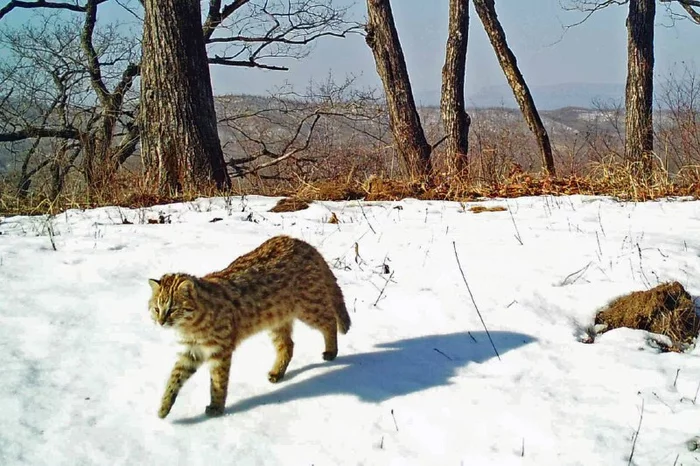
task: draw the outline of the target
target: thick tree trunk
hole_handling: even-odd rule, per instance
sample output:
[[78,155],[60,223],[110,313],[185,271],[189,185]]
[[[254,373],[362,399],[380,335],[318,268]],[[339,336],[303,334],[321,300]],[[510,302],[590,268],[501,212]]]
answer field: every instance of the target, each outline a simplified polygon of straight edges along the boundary
[[145,17],[144,21],[140,119],[141,149],[148,174],[157,182],[161,191],[179,191],[186,187],[197,189],[214,181],[219,189],[230,186],[218,134],[207,56],[202,31],[200,5],[199,0],[145,0]]
[[625,101],[626,111],[626,122],[625,153],[627,160],[640,163],[636,173],[646,178],[651,176],[653,169],[653,85],[655,0],[630,0],[627,22],[628,36],[628,66]]
[[555,171],[550,140],[540,117],[529,89],[517,65],[517,61],[515,56],[508,46],[505,33],[498,19],[495,7],[495,0],[474,0],[475,9],[481,20],[504,73],[517,101],[523,115],[531,131],[535,134],[540,150],[544,166],[549,175],[555,175]]
[[450,0],[448,36],[446,47],[446,57],[442,72],[441,116],[446,138],[447,155],[450,172],[459,174],[463,172],[467,165],[468,137],[471,120],[465,109],[464,91],[469,20],[469,0]]
[[403,54],[394,22],[389,0],[367,0],[368,16],[366,41],[373,53],[378,73],[382,81],[386,96],[391,128],[397,149],[405,161],[410,176],[415,177],[427,175],[431,172],[431,148],[426,140],[416,108]]

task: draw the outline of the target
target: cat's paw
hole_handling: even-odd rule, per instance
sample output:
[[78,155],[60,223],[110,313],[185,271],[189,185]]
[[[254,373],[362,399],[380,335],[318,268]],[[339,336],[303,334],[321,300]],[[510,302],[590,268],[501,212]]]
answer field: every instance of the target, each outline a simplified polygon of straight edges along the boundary
[[326,361],[331,361],[335,359],[337,355],[337,351],[334,352],[326,351],[324,352],[323,353],[323,359]]
[[210,405],[205,408],[205,414],[210,417],[216,417],[220,416],[224,414],[224,407],[222,406],[218,406]]
[[268,375],[268,380],[272,383],[277,383],[283,379],[284,375],[284,373],[278,373],[270,372]]

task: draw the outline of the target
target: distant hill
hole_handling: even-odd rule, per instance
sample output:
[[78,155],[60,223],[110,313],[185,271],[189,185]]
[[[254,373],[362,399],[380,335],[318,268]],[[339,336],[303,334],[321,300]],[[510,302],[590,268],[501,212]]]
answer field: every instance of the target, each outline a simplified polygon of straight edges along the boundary
[[[624,95],[624,84],[568,83],[554,85],[538,86],[531,86],[531,91],[539,110],[552,110],[568,107],[592,108],[594,102],[598,101],[608,106],[612,102],[621,102]],[[483,88],[478,92],[467,95],[467,106],[476,108],[495,107],[518,108],[511,90],[507,85],[498,85]],[[416,92],[416,99],[420,105],[439,105],[440,97],[440,91],[434,91]]]

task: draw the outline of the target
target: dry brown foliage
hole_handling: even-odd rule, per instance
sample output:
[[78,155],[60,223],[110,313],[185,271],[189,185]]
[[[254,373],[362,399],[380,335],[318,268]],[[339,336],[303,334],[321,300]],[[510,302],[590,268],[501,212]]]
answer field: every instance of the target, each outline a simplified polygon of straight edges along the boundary
[[276,205],[271,208],[268,212],[276,212],[276,213],[297,211],[306,209],[309,207],[309,203],[303,199],[292,197],[288,197],[279,200]]
[[696,338],[700,329],[700,320],[695,311],[695,306],[691,297],[679,282],[665,283],[646,291],[638,291],[619,297],[609,304],[605,309],[598,313],[595,320],[596,324],[605,324],[610,329],[624,327],[644,330],[664,335],[670,338],[673,343],[671,350],[679,351],[683,344],[689,344]]
[[496,212],[507,211],[507,208],[500,206],[487,207],[479,205],[475,206],[473,206],[468,210],[474,213],[492,212]]
[[258,186],[249,186],[222,193],[213,187],[197,192],[191,191],[168,195],[148,188],[144,180],[134,175],[126,176],[99,191],[89,191],[77,188],[53,198],[39,192],[23,198],[18,198],[11,187],[0,185],[0,215],[23,215],[54,214],[72,208],[82,209],[110,205],[135,208],[178,202],[187,202],[199,197],[252,194],[289,196],[289,206],[275,208],[290,208],[278,211],[298,210],[302,203],[317,200],[338,201],[364,199],[370,201],[407,199],[469,201],[481,198],[508,198],[545,195],[608,195],[624,200],[641,201],[678,196],[700,197],[700,175],[689,169],[672,177],[659,167],[650,180],[639,180],[630,175],[630,167],[624,163],[603,162],[592,165],[586,175],[572,175],[554,178],[538,173],[528,173],[516,166],[504,176],[492,182],[438,174],[426,180],[417,180],[371,176],[366,179],[344,176],[313,182],[301,182],[296,186],[271,188]]

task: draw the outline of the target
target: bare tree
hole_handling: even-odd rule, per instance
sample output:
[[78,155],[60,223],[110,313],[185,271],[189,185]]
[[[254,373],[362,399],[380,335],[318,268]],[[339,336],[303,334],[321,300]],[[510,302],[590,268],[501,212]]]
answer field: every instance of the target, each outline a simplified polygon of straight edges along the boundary
[[230,187],[230,180],[226,170],[216,125],[216,117],[203,34],[200,21],[201,12],[198,0],[145,0],[141,93],[142,98],[139,124],[141,128],[142,156],[147,172],[157,183],[161,191],[179,192],[185,187],[200,188],[213,181],[219,189]]
[[[132,80],[140,73],[140,66],[133,36],[101,44],[91,42],[108,34],[116,38],[115,32],[126,32],[115,25],[105,24],[105,15],[100,16],[101,27],[97,27],[97,8],[109,0],[78,0],[69,2],[38,0],[9,0],[0,10],[0,19],[18,9],[30,9],[37,12],[50,12],[65,21],[71,14],[85,19],[81,25],[68,22],[66,29],[82,47],[69,61],[84,79],[80,83],[90,83],[90,98],[85,98],[81,110],[81,127],[56,127],[56,115],[52,114],[44,123],[37,117],[30,122],[15,118],[0,128],[0,140],[12,145],[12,150],[27,150],[36,141],[44,141],[28,152],[27,177],[35,176],[42,147],[52,147],[62,140],[77,141],[82,146],[78,160],[89,185],[96,185],[108,180],[119,165],[137,150],[140,139],[140,127],[135,121],[139,107],[124,99],[131,91]],[[303,58],[317,39],[328,37],[341,37],[360,30],[360,26],[347,20],[347,8],[339,7],[331,0],[233,0],[226,2],[211,0],[200,30],[208,49],[207,61],[211,64],[286,70],[290,59]],[[140,21],[144,15],[142,0],[117,0],[118,4]],[[69,115],[75,116],[76,108],[72,101],[78,99],[76,86],[67,86]],[[14,85],[11,103],[19,99],[18,87]],[[90,119],[85,116],[91,101],[95,110]],[[41,108],[51,108],[51,98]],[[50,163],[42,159],[41,171]],[[0,90],[0,99],[10,94]],[[45,86],[34,86],[38,94]],[[119,49],[126,44],[128,38],[130,48]],[[34,21],[27,29],[36,28]],[[48,80],[50,88],[55,82]],[[20,142],[29,141],[29,145]]]
[[[83,5],[45,2],[11,2],[0,10],[0,19],[15,8],[41,8],[48,4],[53,13],[35,17],[40,20],[18,28],[2,27],[0,39],[8,53],[0,66],[0,75],[5,85],[4,105],[0,106],[0,142],[8,143],[25,141],[18,183],[20,194],[26,193],[34,176],[47,166],[53,167],[52,179],[62,185],[68,170],[78,161],[88,186],[96,186],[108,180],[122,163],[134,152],[139,131],[134,123],[134,95],[130,95],[134,77],[139,73],[137,41],[119,33],[117,25],[110,24],[100,29],[95,28],[98,5],[103,2],[90,0]],[[82,13],[83,17],[67,18],[59,14],[60,10]],[[55,148],[55,158],[45,149]],[[54,140],[53,146],[43,141]]]
[[[306,90],[300,93],[290,88],[283,88],[266,97],[227,96],[220,98],[218,112],[223,127],[220,131],[225,152],[230,156],[230,164],[234,171],[232,177],[239,178],[249,175],[254,175],[262,180],[289,181],[296,180],[311,181],[331,170],[337,175],[338,165],[351,166],[356,162],[352,156],[352,148],[359,147],[373,148],[375,153],[380,153],[380,147],[386,146],[387,127],[385,109],[372,90],[365,91],[355,88],[355,78],[347,78],[338,84],[330,74],[325,81],[310,82]],[[343,164],[340,158],[347,159]],[[330,170],[324,170],[327,165]]]
[[446,136],[448,163],[453,173],[460,173],[467,167],[468,138],[471,119],[465,108],[464,86],[465,82],[466,62],[469,26],[469,0],[450,0],[448,35],[445,62],[442,71],[441,116]]
[[402,49],[398,37],[389,0],[367,0],[368,20],[366,27],[366,41],[373,53],[377,70],[384,86],[391,128],[397,149],[403,158],[410,176],[415,177],[427,176],[432,170],[431,159],[431,147],[426,140],[416,107]]
[[[586,13],[584,18],[572,26],[580,24],[587,20],[596,12],[613,5],[628,5],[627,27],[628,33],[627,49],[628,55],[625,97],[625,155],[628,160],[635,163],[635,174],[644,178],[652,177],[654,154],[653,136],[654,132],[653,117],[654,26],[656,14],[656,0],[570,0],[565,8],[581,10]],[[695,23],[700,24],[700,0],[659,0],[660,3],[665,3],[671,16],[678,16],[671,8],[674,5],[679,5]]]
[[497,16],[495,8],[495,0],[474,0],[475,9],[485,29],[507,80],[514,94],[516,100],[530,129],[535,135],[539,146],[544,168],[551,175],[555,175],[555,170],[550,139],[540,117],[531,94],[523,76],[518,67],[516,57],[507,44],[505,33]]
[[657,99],[664,111],[660,120],[656,125],[657,129],[657,139],[664,152],[667,170],[673,173],[684,172],[690,172],[694,174],[695,179],[700,178],[700,171],[698,167],[700,163],[700,80],[696,70],[686,64],[681,70],[676,70],[672,73],[658,86]]
[[279,70],[288,70],[287,59],[299,59],[307,56],[310,50],[309,46],[318,39],[326,37],[344,37],[350,34],[360,32],[361,26],[347,19],[348,8],[338,6],[331,0],[234,0],[226,4],[220,0],[211,0],[203,26],[204,39],[208,46],[210,64]]
[[625,95],[625,154],[627,159],[642,162],[637,172],[644,177],[650,177],[653,170],[653,140],[654,136],[653,117],[653,83],[654,61],[654,22],[656,11],[656,0],[630,0],[627,21],[628,43],[627,77]]

